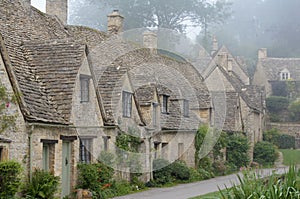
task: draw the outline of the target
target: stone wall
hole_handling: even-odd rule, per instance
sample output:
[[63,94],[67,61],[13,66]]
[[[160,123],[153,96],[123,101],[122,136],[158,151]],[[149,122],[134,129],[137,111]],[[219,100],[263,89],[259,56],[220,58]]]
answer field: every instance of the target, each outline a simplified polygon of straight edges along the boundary
[[279,132],[283,133],[284,134],[290,135],[295,137],[295,148],[299,149],[300,147],[300,124],[292,123],[268,123],[267,126],[267,130],[269,130],[275,128],[279,130]]

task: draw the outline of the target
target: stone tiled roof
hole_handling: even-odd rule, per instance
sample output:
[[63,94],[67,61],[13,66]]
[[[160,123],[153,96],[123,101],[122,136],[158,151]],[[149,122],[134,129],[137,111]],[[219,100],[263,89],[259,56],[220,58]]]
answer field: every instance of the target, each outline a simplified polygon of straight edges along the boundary
[[50,16],[41,12],[33,7],[24,7],[23,1],[15,0],[2,0],[0,3],[0,32],[3,38],[3,44],[7,58],[5,60],[8,67],[10,76],[14,84],[14,86],[20,94],[22,111],[25,117],[29,121],[36,121],[41,122],[67,124],[69,123],[70,109],[71,104],[70,97],[79,66],[84,52],[84,47],[67,38],[71,37],[59,20],[55,17]]
[[258,111],[262,111],[264,107],[263,106],[263,88],[259,86],[251,85],[245,85],[239,77],[240,76],[236,75],[233,71],[231,74],[229,74],[221,67],[219,67],[223,74],[232,85],[235,89],[236,92],[240,94],[243,99],[247,104],[249,107],[253,109]]
[[[23,77],[23,69],[21,68],[16,69],[18,81],[20,82],[20,86],[28,107],[33,117],[55,122],[69,122],[70,118],[72,102],[72,97],[75,87],[75,81],[80,67],[82,63],[85,50],[85,46],[72,41],[64,40],[52,40],[48,41],[35,41],[25,42],[22,47],[28,63],[29,69],[33,73],[28,77]],[[31,86],[31,81],[25,80],[27,78],[35,79],[39,85]],[[34,93],[34,89],[44,90],[44,93]]]
[[[210,96],[201,76],[199,74],[190,64],[177,61],[177,60],[160,55],[151,53],[149,49],[141,49],[130,51],[126,54],[121,55],[114,60],[102,73],[98,83],[98,88],[102,97],[107,119],[112,122],[116,120],[113,116],[114,105],[117,103],[118,98],[115,98],[114,92],[119,93],[121,92],[122,81],[122,77],[128,73],[134,90],[138,89],[146,84],[153,83],[164,85],[173,91],[179,92],[178,87],[178,83],[173,79],[177,77],[176,74],[180,74],[181,78],[185,81],[187,86],[191,86],[194,90],[195,98],[198,103],[198,106],[202,108],[210,108]],[[138,100],[144,101],[148,100],[148,96],[137,96]],[[174,88],[169,87],[172,83]],[[187,93],[187,95],[191,96],[191,93]],[[181,84],[185,83],[179,80]],[[177,98],[179,93],[176,94]],[[171,73],[170,70],[174,70]],[[182,92],[188,92],[183,90]]]
[[300,58],[273,58],[267,57],[269,58],[265,58],[259,59],[258,64],[260,64],[264,69],[268,80],[280,80],[280,78],[279,74],[282,70],[287,69],[290,73],[290,77],[294,80],[300,80]]
[[81,43],[87,44],[89,47],[89,49],[93,49],[96,46],[103,41],[107,39],[107,34],[98,30],[93,29],[88,27],[82,26],[67,25],[67,29],[71,35],[72,35],[75,40]]
[[[245,66],[241,66],[234,56],[231,53],[224,45],[215,53],[215,57],[214,55],[213,60],[215,60],[215,63],[218,63],[217,58],[218,60],[218,55],[223,54],[221,53],[226,53],[228,55],[228,59],[231,59],[232,61],[232,70],[242,81],[243,82],[248,84],[249,83],[249,79],[247,71],[245,68]],[[212,66],[213,68],[213,65]]]

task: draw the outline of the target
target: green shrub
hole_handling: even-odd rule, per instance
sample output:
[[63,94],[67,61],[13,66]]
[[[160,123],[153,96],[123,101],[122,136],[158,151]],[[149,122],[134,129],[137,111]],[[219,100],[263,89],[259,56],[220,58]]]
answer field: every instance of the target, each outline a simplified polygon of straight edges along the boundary
[[279,113],[284,110],[288,110],[287,109],[289,105],[289,101],[287,97],[275,96],[271,96],[266,99],[266,106],[269,112],[272,113]]
[[160,184],[161,185],[174,182],[175,181],[189,181],[191,176],[190,169],[183,161],[178,161],[178,160],[170,164],[167,160],[161,159],[157,159],[153,161],[153,170],[154,168],[153,174],[153,178],[156,184]]
[[290,120],[295,122],[300,121],[300,100],[295,100],[297,101],[294,101],[290,104],[288,108],[289,112],[289,118],[292,119]]
[[281,149],[287,149],[294,148],[295,146],[295,138],[292,136],[284,134],[280,134],[278,130],[276,129],[272,129],[268,131],[265,131],[263,134],[263,140],[269,142],[273,143],[276,146]]
[[102,163],[84,164],[83,162],[82,164],[78,164],[78,179],[77,188],[88,189],[92,192],[94,197],[97,198],[103,198],[103,194],[108,192],[107,188],[111,186],[113,182],[112,177],[113,179],[113,173],[114,173],[113,169],[109,167]]
[[259,163],[263,165],[274,165],[274,163],[277,157],[277,154],[275,146],[271,143],[269,142],[264,141],[256,143],[254,147],[253,158],[254,161]]
[[15,161],[3,161],[5,162],[0,162],[0,198],[3,199],[9,198],[13,198],[14,196],[17,192],[21,183],[21,175],[22,169],[21,164]]
[[190,179],[190,170],[185,163],[186,162],[180,161],[176,161],[174,162],[170,165],[169,166],[171,170],[171,174],[173,177],[174,178],[179,181],[186,181]]
[[157,184],[164,184],[168,183],[173,182],[173,179],[171,173],[172,171],[170,167],[169,168],[170,163],[166,160],[162,159],[155,159],[153,162],[153,178]]
[[248,155],[249,145],[247,137],[241,134],[231,134],[233,135],[228,135],[227,145],[226,150],[227,164],[232,166],[230,167],[239,169],[238,168],[246,166],[249,164],[250,160]]
[[25,184],[22,191],[26,198],[39,199],[53,199],[54,195],[57,191],[59,183],[59,177],[55,176],[51,173],[47,171],[36,169],[33,173],[31,183],[29,179]]

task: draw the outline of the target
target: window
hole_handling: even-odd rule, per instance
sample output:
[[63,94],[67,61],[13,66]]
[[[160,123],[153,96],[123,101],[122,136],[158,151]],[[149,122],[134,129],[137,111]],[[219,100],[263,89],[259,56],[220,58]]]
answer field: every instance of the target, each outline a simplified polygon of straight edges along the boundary
[[92,142],[92,138],[87,138],[89,139],[84,138],[80,138],[80,162],[89,163],[91,162],[91,156]]
[[178,159],[180,160],[184,160],[183,154],[184,152],[184,144],[182,143],[178,143]]
[[47,171],[52,171],[54,170],[55,158],[55,144],[58,143],[58,140],[55,140],[41,139],[42,145],[42,168]]
[[168,159],[168,143],[162,143],[162,156],[161,154],[162,158],[167,159]]
[[159,149],[160,142],[154,142],[154,159],[155,159],[159,158],[158,153],[157,153]]
[[50,164],[50,157],[49,159],[50,155],[49,144],[45,144],[44,142],[43,146],[43,150],[42,161],[42,168],[47,171],[49,171],[50,167],[49,164],[50,166],[49,162]]
[[157,111],[158,103],[153,103],[153,109],[152,122],[153,126],[157,126],[157,122],[158,124],[157,119],[157,113],[158,115]]
[[287,69],[283,69],[280,73],[280,79],[283,80],[288,80],[290,78],[290,74],[288,70]]
[[109,142],[110,136],[103,136],[102,139],[103,137],[104,146],[103,144],[104,148],[104,151],[108,151],[109,147]]
[[162,113],[168,113],[168,100],[169,96],[165,95],[163,95],[162,98]]
[[88,102],[89,100],[89,88],[90,76],[82,75],[80,77],[81,94],[81,102]]
[[132,105],[132,93],[126,92],[127,91],[123,91],[122,96],[122,101],[123,113],[123,117],[131,117]]
[[189,101],[188,100],[184,100],[183,103],[183,116],[188,117],[189,115]]

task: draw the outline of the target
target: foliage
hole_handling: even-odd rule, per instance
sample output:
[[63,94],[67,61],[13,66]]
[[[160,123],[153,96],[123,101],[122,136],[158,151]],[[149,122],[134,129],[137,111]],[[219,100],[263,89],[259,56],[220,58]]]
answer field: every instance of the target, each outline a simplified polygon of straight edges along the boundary
[[269,142],[270,142],[276,146],[281,149],[287,149],[294,148],[295,146],[295,137],[291,136],[292,135],[280,134],[280,132],[276,129],[270,129],[272,130],[265,131],[263,134],[263,140]]
[[289,103],[289,102],[288,98],[279,96],[271,96],[266,99],[266,106],[269,112],[272,113],[279,113],[284,110],[287,110]]
[[155,159],[153,162],[153,178],[155,182],[155,183],[160,184],[165,184],[169,183],[173,181],[171,174],[171,169],[169,165],[170,165],[170,162],[164,159]]
[[[190,180],[192,176],[191,175],[191,170],[185,163],[185,162],[177,160],[172,163],[170,163],[166,160],[162,159],[155,159],[153,162],[153,173],[154,185],[163,185],[168,183],[177,182],[185,182]],[[192,172],[196,173],[195,169]],[[200,177],[198,173],[196,174]]]
[[114,173],[113,169],[102,163],[84,164],[83,162],[82,164],[78,164],[78,180],[77,187],[80,188],[84,189],[88,189],[92,192],[94,197],[98,198],[102,198],[104,190],[110,187],[112,184],[113,173]]
[[288,85],[286,81],[272,81],[271,84],[272,90],[272,94],[275,96],[287,97],[289,96],[289,92]]
[[300,100],[296,100],[292,102],[291,103],[288,107],[289,113],[289,115],[290,119],[295,122],[299,122],[300,120]]
[[117,154],[117,158],[116,160],[118,165],[120,165],[123,167],[129,167],[131,180],[136,177],[141,175],[140,173],[141,169],[141,165],[139,161],[139,155],[137,154],[140,146],[141,145],[141,141],[138,130],[134,128],[129,127],[127,133],[123,132],[120,132],[116,138]]
[[266,165],[274,165],[274,163],[278,156],[276,150],[275,146],[271,143],[269,142],[263,141],[255,144],[254,148],[253,157],[254,162],[258,162],[259,164]]
[[201,126],[198,130],[195,136],[194,146],[195,148],[195,161],[197,168],[199,165],[199,153],[201,149],[202,145],[203,142],[206,135],[208,131],[208,127],[206,126]]
[[234,54],[255,58],[257,57],[257,49],[264,47],[268,48],[268,55],[275,57],[298,57],[300,53],[299,46],[300,42],[298,26],[299,28],[299,21],[295,22],[292,18],[299,18],[299,13],[297,9],[300,5],[299,0],[291,0],[287,1],[279,0],[233,0],[232,8],[233,12],[232,17],[224,25],[219,27],[215,31],[219,41],[233,51]]
[[[187,27],[187,21],[193,25],[201,26],[222,23],[230,16],[230,4],[219,0],[212,3],[206,0],[190,0],[183,2],[179,0],[165,1],[152,0],[152,1],[141,0],[137,1],[129,0],[125,1],[119,0],[103,1],[105,0],[88,0],[80,2],[83,5],[88,5],[89,11],[95,14],[97,13],[101,13],[101,9],[103,10],[119,9],[122,14],[126,19],[124,25],[126,30],[135,28],[148,27],[155,27],[166,28],[179,31],[180,32],[184,32]],[[78,19],[82,18],[87,14],[82,11],[82,7],[76,6],[72,11],[72,18],[76,18]],[[106,21],[106,19],[99,17],[104,17],[99,14],[93,19],[97,19],[101,21]],[[86,19],[83,23],[89,24],[91,20]],[[87,6],[83,6],[83,8],[87,8]]]
[[[239,181],[240,185],[233,184],[233,188],[227,188],[223,191],[220,190],[221,198],[223,199],[246,198],[253,199],[257,198],[276,199],[291,199],[300,197],[300,191],[299,181],[297,181],[297,171],[295,166],[290,166],[289,170],[287,174],[283,176],[279,176],[275,174],[273,174],[267,179],[262,178],[254,173],[245,172],[243,177],[239,175],[238,176]],[[299,170],[298,172],[298,178],[299,176]]]
[[0,84],[0,133],[4,132],[5,130],[11,126],[14,126],[15,124],[16,116],[7,113],[7,109],[11,106],[10,103],[16,101],[9,96],[5,87]]
[[21,183],[21,175],[22,169],[21,164],[15,161],[3,161],[5,162],[0,162],[0,199],[13,198],[13,197],[17,192]]
[[53,199],[54,195],[57,191],[59,183],[59,177],[55,176],[51,173],[47,171],[36,169],[33,173],[31,182],[29,179],[28,179],[23,188],[23,194],[29,199]]
[[248,138],[241,134],[231,134],[233,135],[228,135],[228,140],[226,150],[227,163],[232,167],[240,168],[240,167],[247,166],[249,163],[250,162],[248,154],[249,146]]

